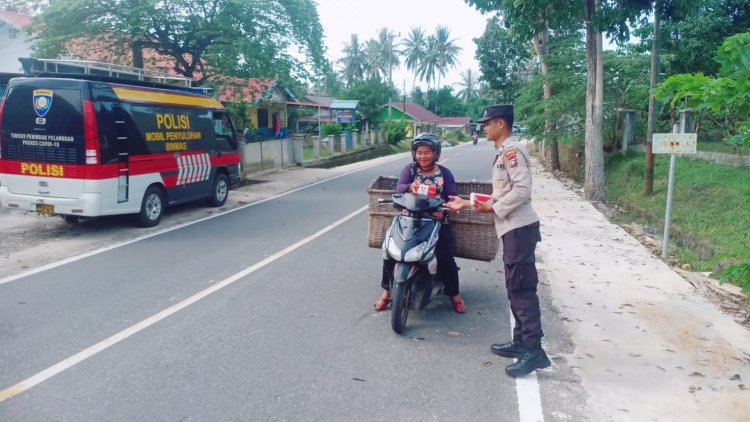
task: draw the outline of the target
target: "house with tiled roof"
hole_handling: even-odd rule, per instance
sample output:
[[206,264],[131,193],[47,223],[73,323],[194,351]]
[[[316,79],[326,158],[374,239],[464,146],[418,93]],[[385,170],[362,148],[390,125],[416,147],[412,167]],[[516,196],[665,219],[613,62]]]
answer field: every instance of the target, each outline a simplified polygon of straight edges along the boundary
[[415,103],[391,102],[383,108],[380,116],[381,121],[394,120],[404,120],[410,123],[407,127],[407,137],[411,137],[420,132],[431,132],[435,130],[436,124],[441,118],[427,109]]
[[22,57],[29,57],[31,44],[24,27],[30,24],[31,20],[29,16],[9,11],[0,11],[0,72],[12,73],[21,71],[21,65],[17,58]]
[[288,121],[287,102],[298,102],[294,95],[277,81],[272,79],[256,78],[243,78],[220,76],[209,77],[210,84],[214,86],[219,100],[225,104],[231,104],[246,103],[249,107],[247,118],[257,130],[257,134],[265,138],[273,138],[277,139],[286,138],[288,134]]
[[437,128],[448,130],[464,132],[463,133],[469,135],[471,130],[470,117],[444,117],[439,120],[436,124]]
[[[381,116],[381,121],[392,120],[399,120],[403,119],[411,123],[407,130],[407,137],[410,137],[417,133],[424,132],[434,132],[439,129],[458,131],[468,134],[470,129],[470,119],[467,117],[441,117],[433,113],[427,109],[415,103],[391,102],[386,106],[384,106]],[[390,112],[387,108],[390,107]]]

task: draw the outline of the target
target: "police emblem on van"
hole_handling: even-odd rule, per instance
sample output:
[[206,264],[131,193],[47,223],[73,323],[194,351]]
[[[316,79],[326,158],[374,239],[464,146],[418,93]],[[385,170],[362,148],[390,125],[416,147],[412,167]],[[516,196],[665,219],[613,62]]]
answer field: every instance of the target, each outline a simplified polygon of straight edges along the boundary
[[53,97],[53,91],[45,89],[38,89],[33,91],[33,103],[35,112],[39,118],[44,118],[49,111],[52,103]]

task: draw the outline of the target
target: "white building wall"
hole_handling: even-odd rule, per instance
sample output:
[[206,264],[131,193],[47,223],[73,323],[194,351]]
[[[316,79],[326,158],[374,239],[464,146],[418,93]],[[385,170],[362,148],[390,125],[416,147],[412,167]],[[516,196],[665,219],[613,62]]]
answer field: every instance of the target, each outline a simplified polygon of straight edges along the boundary
[[[18,60],[19,57],[30,57],[30,44],[25,31],[19,28],[14,28],[4,22],[0,21],[0,72],[20,72],[22,71],[20,62]],[[10,30],[16,29],[16,38],[10,38]]]

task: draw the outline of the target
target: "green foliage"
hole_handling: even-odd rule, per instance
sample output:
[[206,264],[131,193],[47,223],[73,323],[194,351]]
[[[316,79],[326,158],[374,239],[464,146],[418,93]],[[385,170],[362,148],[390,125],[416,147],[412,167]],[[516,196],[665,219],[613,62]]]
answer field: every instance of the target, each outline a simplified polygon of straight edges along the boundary
[[736,285],[740,286],[745,294],[750,295],[750,258],[747,258],[746,262],[738,264],[734,264],[727,267],[720,278],[721,283],[729,282]]
[[371,127],[377,127],[379,123],[381,108],[388,103],[389,99],[396,94],[396,90],[389,84],[382,81],[379,76],[374,76],[363,81],[359,81],[355,80],[347,90],[342,93],[342,99],[352,99],[359,100],[358,109],[358,113],[366,119]]
[[[130,62],[128,48],[151,51],[170,58],[175,71],[185,76],[205,79],[210,71],[227,75],[247,77],[272,77],[287,82],[297,77],[306,77],[309,72],[308,61],[314,70],[324,67],[323,31],[319,22],[315,3],[311,0],[172,0],[168,2],[158,2],[151,0],[51,0],[32,24],[37,31],[35,54],[41,57],[57,57],[66,55],[74,39],[96,40],[96,47],[101,48],[103,43],[125,49],[117,53],[124,56],[124,62]],[[289,51],[289,46],[295,46],[298,56],[304,57],[306,61],[294,57]],[[207,60],[211,65],[210,70],[204,66]]]
[[240,131],[247,127],[252,126],[252,122],[249,116],[249,114],[251,107],[247,102],[241,101],[237,103],[228,103],[226,106],[236,130]]
[[477,48],[476,56],[480,66],[481,74],[480,80],[485,81],[491,88],[499,93],[499,102],[511,102],[519,88],[516,76],[519,71],[523,70],[530,57],[529,50],[524,44],[514,40],[509,31],[501,26],[497,17],[489,20],[482,36],[476,40]]
[[[746,168],[727,166],[706,161],[680,158],[675,169],[675,188],[673,194],[672,225],[673,240],[678,240],[678,247],[670,249],[680,258],[684,260],[697,270],[706,271],[722,271],[729,264],[736,265],[738,260],[746,261],[750,254],[750,233],[747,229],[747,223],[750,219],[749,195],[750,175]],[[606,162],[606,198],[629,211],[631,215],[639,215],[645,217],[652,227],[662,228],[665,210],[669,167],[669,157],[665,155],[655,155],[654,180],[654,195],[642,196],[644,155],[639,154],[621,155],[616,153]],[[692,239],[688,239],[684,234],[688,234]]]
[[453,91],[451,87],[446,85],[438,91],[432,89],[428,90],[427,97],[428,99],[426,108],[439,116],[447,117],[450,116],[464,116],[466,112],[465,106],[460,99],[453,95]]
[[464,133],[460,128],[455,130],[447,130],[443,132],[444,138],[452,145],[456,145],[459,143],[465,142],[469,140],[469,136]]
[[673,107],[680,105],[685,106],[698,110],[707,110],[725,120],[736,133],[729,138],[729,143],[750,146],[750,102],[746,99],[750,98],[750,31],[727,38],[718,50],[715,59],[720,65],[720,76],[713,78],[701,74],[682,74],[672,76],[656,89],[655,95],[659,100],[667,102]]
[[338,136],[343,133],[343,128],[340,124],[334,123],[325,123],[321,125],[321,131],[324,136],[330,136],[328,135]]
[[[573,34],[568,36],[550,37],[549,53],[546,58],[551,70],[549,77],[554,95],[548,100],[543,100],[543,77],[539,74],[523,86],[515,102],[516,121],[524,123],[527,127],[527,136],[538,141],[545,141],[570,137],[583,139],[585,116],[586,61],[585,50],[579,35]],[[545,133],[545,120],[550,120],[556,123],[555,129]]]
[[407,128],[407,123],[403,121],[399,120],[393,120],[389,122],[386,122],[386,126],[388,139],[388,143],[392,145],[397,144],[406,138]]

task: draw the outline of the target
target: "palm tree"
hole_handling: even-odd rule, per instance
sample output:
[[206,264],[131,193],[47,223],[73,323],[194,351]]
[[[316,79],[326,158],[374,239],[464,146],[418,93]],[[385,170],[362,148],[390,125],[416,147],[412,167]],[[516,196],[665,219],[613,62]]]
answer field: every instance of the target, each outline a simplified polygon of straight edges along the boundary
[[[444,26],[438,25],[434,36],[435,40],[435,51],[437,64],[436,69],[438,73],[438,83],[437,89],[440,90],[440,77],[445,76],[446,72],[449,68],[455,67],[458,61],[457,57],[462,48],[455,45],[456,39],[450,39],[450,30]],[[437,102],[436,100],[435,114],[439,115],[437,111]]]
[[328,62],[325,66],[318,79],[315,80],[313,87],[314,92],[319,95],[335,97],[344,89],[341,80],[341,73],[333,68],[333,62]]
[[394,66],[399,67],[400,65],[399,52],[394,42],[396,35],[385,26],[378,31],[378,43],[380,47],[380,51],[381,57],[384,61],[385,67],[383,75],[392,85],[392,70]]
[[465,70],[467,71],[460,73],[461,81],[456,83],[461,89],[457,92],[457,96],[462,99],[465,103],[469,101],[478,97],[479,88],[479,84],[478,79],[474,72],[470,69]]
[[372,77],[380,74],[382,72],[384,75],[387,67],[387,58],[382,54],[383,52],[382,48],[378,40],[370,39],[365,44],[367,71],[368,77]]
[[420,26],[412,27],[407,37],[403,40],[401,44],[403,48],[402,53],[405,59],[404,63],[408,69],[412,71],[414,75],[412,87],[412,92],[414,91],[420,65],[426,54],[427,44],[425,31]]
[[344,43],[344,48],[342,51],[345,56],[337,61],[342,65],[342,75],[346,82],[347,86],[350,86],[353,81],[365,79],[363,78],[367,68],[367,58],[361,44],[359,43],[357,34],[352,34],[351,39],[349,43]]
[[[426,51],[418,69],[419,76],[420,80],[425,80],[427,83],[427,89],[426,93],[429,93],[430,84],[435,78],[438,65],[438,57],[436,44],[436,40],[434,36],[428,36],[426,44]],[[427,98],[426,108],[429,108],[429,94]]]

